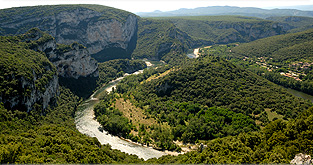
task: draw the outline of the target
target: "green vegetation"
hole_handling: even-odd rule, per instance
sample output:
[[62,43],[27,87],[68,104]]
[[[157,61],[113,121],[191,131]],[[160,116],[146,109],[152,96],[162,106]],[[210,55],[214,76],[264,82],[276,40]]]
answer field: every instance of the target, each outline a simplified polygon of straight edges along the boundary
[[[2,101],[10,98],[17,97],[30,96],[32,90],[38,90],[43,92],[48,84],[53,78],[56,74],[56,70],[55,66],[51,63],[43,53],[36,52],[28,48],[35,43],[33,42],[21,42],[24,36],[12,36],[6,37],[0,36],[0,63],[1,67],[0,74],[0,82],[1,97]],[[26,108],[22,105],[18,105],[20,110],[24,110]],[[5,103],[5,107],[10,107],[10,103]],[[29,83],[27,84],[23,86],[22,83]]]
[[217,106],[231,109],[232,111],[249,115],[262,113],[265,108],[269,108],[278,113],[290,118],[294,118],[298,113],[311,106],[311,104],[293,96],[283,89],[256,75],[246,70],[236,66],[218,57],[203,57],[190,62],[163,77],[139,84],[141,82],[132,77],[128,77],[122,81],[118,87],[118,91],[134,96],[137,106],[144,108],[144,107],[154,115],[161,114],[163,110],[165,115],[169,115],[167,107],[173,102],[189,102],[189,101],[210,107]]
[[190,48],[191,41],[192,41],[190,37],[175,27],[175,25],[168,21],[164,20],[144,19],[140,19],[138,23],[138,36],[137,45],[132,55],[133,58],[138,59],[147,58],[153,60],[162,60],[168,63],[177,63],[182,59],[186,58],[184,54],[186,50]]
[[98,85],[106,84],[107,83],[117,78],[122,76],[126,73],[130,73],[128,74],[135,72],[135,71],[143,69],[147,67],[144,61],[140,60],[119,59],[118,59],[114,59],[116,60],[112,60],[101,63],[100,62],[98,67],[99,71],[99,76]]
[[86,47],[81,44],[80,44],[76,42],[72,43],[71,45],[61,44],[57,44],[57,46],[56,53],[59,54],[63,54],[70,51],[75,49],[76,46],[78,49],[85,49]]
[[[242,133],[257,131],[260,127],[255,124],[260,122],[263,127],[272,119],[273,115],[287,120],[287,118],[294,118],[301,112],[312,105],[310,102],[299,99],[286,92],[285,90],[254,74],[246,70],[236,66],[218,57],[204,56],[203,57],[186,63],[185,64],[170,70],[161,67],[156,70],[150,69],[139,75],[125,77],[117,87],[117,92],[121,93],[124,99],[130,99],[134,105],[144,110],[146,115],[153,118],[158,121],[159,125],[146,127],[141,128],[144,133],[138,135],[141,140],[145,138],[157,147],[164,149],[180,149],[170,142],[176,140],[193,143],[199,140],[208,140],[228,136],[238,135]],[[110,106],[113,100],[106,102],[106,109],[111,108],[111,113],[120,113]],[[161,141],[157,138],[166,135],[168,140]],[[131,138],[135,135],[129,134],[129,129],[124,136]],[[128,125],[136,132],[134,127]]]
[[[274,83],[313,94],[313,58],[313,29],[302,32],[272,37],[241,45],[227,43],[234,42],[247,42],[267,36],[302,30],[309,27],[311,19],[303,17],[292,17],[270,18],[272,21],[249,17],[233,16],[200,16],[198,17],[176,17],[145,19],[139,19],[137,47],[132,55],[134,59],[146,58],[156,60],[162,60],[170,64],[160,66],[156,69],[145,69],[143,74],[129,76],[122,80],[110,94],[100,94],[101,101],[94,108],[96,118],[106,131],[112,134],[124,137],[161,150],[181,151],[180,143],[204,143],[205,147],[179,156],[164,156],[158,159],[151,159],[145,162],[136,156],[123,153],[117,150],[112,150],[109,145],[101,145],[98,140],[79,133],[75,127],[74,116],[78,106],[82,101],[78,96],[88,97],[92,91],[116,78],[146,67],[145,61],[139,60],[119,59],[99,63],[99,78],[89,77],[74,79],[60,78],[60,93],[55,103],[44,110],[42,105],[36,102],[28,113],[19,105],[10,110],[8,103],[0,103],[0,163],[93,163],[230,163],[289,163],[296,153],[303,152],[313,155],[313,112],[312,103],[293,96]],[[34,28],[23,35],[0,37],[0,78],[1,102],[9,97],[29,96],[32,89],[44,91],[47,84],[56,74],[56,70],[43,53],[36,50],[42,44],[54,38]],[[68,11],[87,10],[102,13],[94,21],[113,19],[123,22],[130,13],[99,5],[55,5],[6,9],[0,11],[0,24],[32,17],[36,18],[49,16]],[[184,52],[193,47],[214,43],[225,43],[229,45],[216,45],[199,49],[200,57],[196,59],[187,59]],[[46,20],[42,22],[31,22],[22,29],[1,29],[1,34],[20,33],[31,27],[44,24]],[[63,53],[76,48],[85,48],[77,43],[70,45],[58,44],[56,53]],[[117,106],[127,107],[127,112],[133,112],[129,105],[141,110],[135,114],[142,119],[134,121],[128,117],[136,113],[127,114]],[[284,77],[282,73],[298,74],[298,79]],[[276,28],[277,22],[284,24],[286,29]],[[25,18],[17,19],[12,16],[24,14]],[[250,33],[251,29],[259,31],[260,34]],[[40,39],[35,39],[36,33],[40,33]],[[296,24],[297,21],[307,23],[302,25]],[[30,85],[23,85],[22,81],[30,83]],[[152,123],[139,123],[143,121]]]
[[78,97],[74,95],[67,88],[61,88],[56,107],[51,107],[46,110],[47,115],[45,116],[40,115],[42,107],[38,105],[35,105],[34,110],[29,113],[22,112],[17,110],[14,111],[6,110],[1,104],[0,109],[0,129],[0,162],[3,163],[83,163],[137,163],[143,162],[137,156],[125,154],[117,150],[112,150],[109,145],[101,145],[96,138],[89,137],[78,132],[75,127],[74,118],[74,114],[79,103]]
[[313,94],[312,70],[312,66],[313,58],[312,59],[313,51],[313,29],[301,32],[277,36],[272,37],[258,40],[250,43],[243,44],[239,46],[232,49],[232,53],[227,53],[223,55],[227,58],[232,60],[241,65],[248,67],[260,75],[262,75],[269,80],[280,85],[302,91],[309,94]]
[[308,17],[292,16],[286,16],[282,17],[270,17],[265,19],[270,20],[277,22],[279,22],[283,27],[285,31],[293,33],[295,32],[299,32],[307,30],[313,27],[313,19],[312,17]]
[[180,29],[184,32],[196,39],[208,41],[215,43],[220,43],[243,42],[247,42],[266,37],[283,33],[282,29],[279,27],[274,28],[275,22],[252,17],[234,16],[189,16],[187,17],[170,17],[156,18],[154,19],[168,20],[174,23],[176,27]]
[[312,45],[311,43],[313,39],[313,29],[311,29],[306,31],[302,32],[283,35],[275,36],[240,45],[240,46],[233,49],[232,48],[232,52],[237,56],[258,57],[266,57],[273,58],[273,62],[286,63],[290,64],[292,62],[303,60],[312,60]]
[[125,137],[129,134],[131,130],[131,126],[127,118],[123,116],[123,115],[119,110],[114,108],[110,106],[112,104],[110,104],[113,98],[111,97],[114,95],[110,94],[112,95],[105,95],[101,98],[104,99],[94,107],[95,116],[97,117],[98,122],[102,125],[104,130],[108,131],[111,134]]
[[223,138],[219,138],[205,142],[206,147],[203,151],[199,150],[176,156],[164,156],[158,159],[151,159],[146,162],[148,163],[195,163],[214,164],[218,163],[227,164],[243,164],[247,163],[252,164],[258,163],[271,164],[283,163],[288,164],[294,158],[295,154],[303,152],[310,155],[313,155],[313,143],[312,139],[313,133],[312,123],[313,119],[313,109],[310,108],[296,118],[287,122],[280,120],[276,120],[270,123],[260,132],[256,132],[242,133],[236,136],[231,136]]
[[[21,7],[5,9],[0,10],[0,24],[4,24],[10,22],[10,23],[15,22],[17,23],[29,18],[44,18],[49,16],[53,16],[63,12],[71,12],[79,10],[89,10],[93,12],[97,12],[101,14],[95,21],[107,20],[114,19],[123,22],[125,22],[128,15],[132,15],[132,13],[121,10],[115,8],[99,5],[93,5],[81,4],[79,5],[51,5],[37,6]],[[34,27],[45,26],[46,22],[52,21],[51,19],[47,18],[40,21],[35,21],[25,25],[22,29],[13,29],[13,28],[1,30],[0,35],[25,33],[28,30]],[[15,17],[19,15],[23,17]]]

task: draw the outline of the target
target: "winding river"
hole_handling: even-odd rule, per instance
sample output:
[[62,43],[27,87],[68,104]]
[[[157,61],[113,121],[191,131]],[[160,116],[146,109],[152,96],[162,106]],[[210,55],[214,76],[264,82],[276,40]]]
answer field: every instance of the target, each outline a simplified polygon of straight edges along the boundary
[[[96,137],[101,144],[110,144],[113,149],[117,149],[123,152],[136,155],[140,158],[146,160],[150,158],[157,158],[162,156],[167,154],[166,153],[147,147],[118,138],[120,137],[110,135],[105,131],[101,131],[101,125],[95,119],[93,108],[95,104],[99,102],[98,98],[100,93],[106,91],[111,92],[113,87],[116,87],[116,84],[129,74],[125,74],[124,76],[112,81],[107,85],[103,87],[90,96],[90,98],[80,105],[75,115],[75,120],[76,128],[82,133],[87,135],[91,137]],[[144,72],[141,70],[132,74],[138,74]]]
[[302,99],[307,99],[311,101],[313,104],[313,96],[299,91],[293,89],[287,88],[286,89],[287,91],[293,95],[297,97],[304,98]]

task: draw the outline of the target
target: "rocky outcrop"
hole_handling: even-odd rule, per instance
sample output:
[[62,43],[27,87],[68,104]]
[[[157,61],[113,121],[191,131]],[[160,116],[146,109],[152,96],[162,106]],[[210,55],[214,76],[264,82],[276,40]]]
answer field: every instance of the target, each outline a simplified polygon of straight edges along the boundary
[[310,155],[305,155],[307,154],[298,153],[300,154],[295,155],[295,157],[290,163],[290,164],[303,165],[309,165],[313,163],[313,160],[312,160]]
[[[28,49],[34,46],[32,42],[24,42],[19,40],[26,35],[21,36],[1,37],[0,48],[1,46],[1,56],[0,61],[1,65],[0,69],[1,77],[1,81],[0,85],[1,89],[0,100],[4,105],[5,108],[10,109],[16,109],[28,112],[32,110],[35,103],[38,103],[42,109],[46,109],[49,104],[53,104],[58,93],[59,86],[57,73],[54,65],[46,58],[44,54]],[[48,40],[50,38],[45,38]]]
[[64,77],[74,78],[76,79],[81,76],[84,77],[90,76],[93,77],[97,77],[99,76],[98,67],[97,61],[91,57],[86,48],[82,47],[78,44],[74,42],[71,46],[71,50],[62,54],[56,55],[58,54],[50,54],[49,59],[53,59],[53,63],[57,68],[58,75]]
[[[24,27],[33,28],[31,27],[36,27],[43,31],[47,32],[54,37],[57,43],[70,44],[76,42],[86,46],[88,51],[98,60],[103,61],[118,58],[130,58],[130,56],[135,47],[137,38],[137,17],[133,14],[123,11],[119,11],[118,9],[108,8],[104,6],[90,5],[61,5],[59,6],[52,6],[44,11],[42,12],[47,13],[42,17],[38,17],[35,13],[26,15],[22,12],[11,12],[11,16],[9,18],[3,17],[0,21],[0,27],[5,30],[0,32],[6,34],[14,34],[25,33],[28,29]],[[42,10],[45,6],[30,7],[28,12],[34,10]],[[118,11],[123,18],[121,18],[113,15],[119,15]],[[10,8],[5,11],[10,13]],[[120,50],[116,53],[115,49]],[[102,9],[103,7],[103,11],[99,11]],[[26,8],[22,8],[20,10],[24,9]]]
[[221,24],[217,26],[212,24],[212,27],[215,27],[222,30],[227,30],[229,34],[221,38],[217,38],[216,42],[218,43],[222,43],[243,42],[248,42],[263,38],[264,38],[277,35],[284,34],[285,32],[281,26],[280,27],[278,23],[269,22],[249,23],[243,23],[239,22],[235,24],[231,23],[227,23]]
[[[43,110],[47,108],[49,104],[53,103],[58,93],[59,80],[58,76],[77,79],[81,77],[98,77],[98,64],[90,55],[84,46],[75,42],[70,45],[57,44],[53,37],[41,31],[37,28],[33,28],[26,33],[15,38],[21,39],[17,42],[24,46],[20,46],[21,50],[13,50],[16,56],[13,55],[13,60],[22,61],[28,60],[30,63],[23,63],[22,70],[17,69],[13,69],[12,74],[5,74],[4,78],[9,82],[14,82],[7,85],[1,84],[1,87],[7,88],[14,92],[6,94],[1,93],[0,98],[0,102],[3,102],[5,107],[9,109],[15,109],[24,110],[28,112],[32,110],[34,104],[37,103],[42,106]],[[22,53],[27,50],[32,52],[27,56],[17,53]],[[2,70],[8,70],[5,65]],[[40,57],[36,60],[31,60],[37,58],[35,57]],[[17,39],[13,41],[16,42]],[[16,73],[13,72],[17,70]]]
[[44,52],[50,61],[56,66],[58,75],[63,77],[74,78],[76,79],[81,76],[84,77],[89,76],[94,77],[98,77],[98,65],[95,59],[91,58],[91,57],[88,51],[84,46],[79,44],[75,42],[70,45],[57,45],[54,38],[42,32],[38,29],[35,28],[30,30],[27,34],[24,35],[24,40],[28,41],[33,41],[35,44],[31,48],[34,50]]
[[[29,89],[27,93],[28,94],[21,94],[9,97],[4,97],[0,96],[0,102],[3,102],[6,108],[11,109],[17,108],[21,110],[25,109],[28,112],[32,110],[32,106],[36,103],[39,102],[43,109],[47,109],[48,105],[55,102],[55,99],[59,92],[58,89],[59,86],[58,81],[58,77],[56,74],[52,76],[52,78],[47,81],[47,83],[42,86],[38,86],[36,83],[37,80],[40,80],[42,75],[35,74],[35,72],[33,72],[33,78],[32,80],[28,80],[23,77],[16,78],[21,86],[16,88],[19,88],[23,90],[28,89]],[[11,76],[15,77],[14,75]]]

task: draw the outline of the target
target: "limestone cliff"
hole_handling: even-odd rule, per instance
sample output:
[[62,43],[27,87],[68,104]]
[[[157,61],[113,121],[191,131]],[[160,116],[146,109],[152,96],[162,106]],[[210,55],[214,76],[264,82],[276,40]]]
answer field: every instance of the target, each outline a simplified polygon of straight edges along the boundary
[[7,109],[14,109],[23,110],[28,112],[32,110],[34,104],[37,103],[45,110],[49,104],[53,103],[55,99],[58,94],[58,78],[55,66],[47,59],[43,53],[37,52],[28,48],[28,44],[24,42],[20,41],[21,36],[15,36],[13,37],[0,37],[0,66],[1,64],[0,73],[0,92],[1,90],[0,98],[0,102],[2,102]]
[[56,66],[58,75],[64,77],[74,78],[76,79],[81,76],[84,77],[89,76],[94,77],[98,77],[98,65],[96,61],[90,55],[88,51],[84,46],[79,44],[75,42],[70,45],[57,44],[54,38],[42,32],[38,28],[34,28],[24,35],[24,40],[28,42],[32,42],[32,43],[30,48],[36,51],[40,51],[45,53],[49,60]]
[[[3,16],[0,20],[0,34],[17,34],[24,33],[32,27],[36,27],[43,31],[47,32],[54,37],[57,43],[70,44],[76,42],[86,46],[88,51],[99,61],[103,61],[118,58],[130,58],[130,56],[135,47],[137,38],[137,17],[133,14],[116,9],[97,5],[59,5],[57,6],[42,6],[18,8],[0,10],[0,12]],[[42,10],[42,14],[38,12]]]
[[[52,78],[47,81],[47,83],[42,85],[43,86],[38,86],[37,82],[41,80],[43,75],[34,73],[33,71],[33,77],[32,79],[28,79],[24,77],[20,77],[15,75],[10,75],[13,77],[18,81],[19,86],[14,87],[14,88],[23,90],[22,91],[18,91],[19,94],[14,95],[14,94],[9,95],[11,96],[0,96],[0,102],[4,103],[5,107],[9,109],[13,109],[17,108],[17,109],[21,110],[25,109],[28,112],[32,110],[32,106],[38,102],[40,106],[41,104],[43,109],[47,108],[49,104],[53,103],[56,100],[54,100],[58,94],[58,89],[59,85],[58,82],[58,78],[56,74],[53,75]],[[28,91],[25,94],[24,91]]]
[[222,35],[222,37],[218,37],[216,41],[218,43],[223,43],[242,42],[247,42],[255,40],[272,36],[277,35],[283,34],[285,32],[281,29],[283,28],[277,24],[279,23],[264,22],[256,23],[243,23],[241,22],[236,24],[226,23],[218,25],[219,26],[213,25],[218,29],[227,31],[228,35]]

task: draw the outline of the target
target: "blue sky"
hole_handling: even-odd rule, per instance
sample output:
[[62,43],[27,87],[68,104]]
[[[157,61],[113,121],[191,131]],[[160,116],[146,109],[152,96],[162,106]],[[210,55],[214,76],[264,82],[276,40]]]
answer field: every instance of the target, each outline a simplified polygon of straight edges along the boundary
[[0,0],[1,5],[0,8],[5,8],[25,6],[43,5],[60,4],[97,4],[109,6],[129,11],[134,13],[141,12],[149,12],[157,10],[164,11],[176,10],[180,8],[191,8],[211,6],[230,6],[249,7],[270,8],[282,6],[308,5],[313,5],[313,0]]

